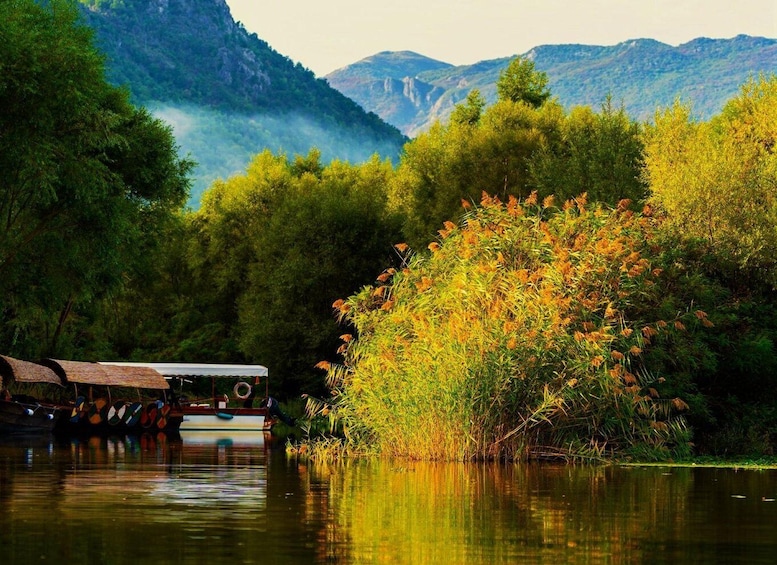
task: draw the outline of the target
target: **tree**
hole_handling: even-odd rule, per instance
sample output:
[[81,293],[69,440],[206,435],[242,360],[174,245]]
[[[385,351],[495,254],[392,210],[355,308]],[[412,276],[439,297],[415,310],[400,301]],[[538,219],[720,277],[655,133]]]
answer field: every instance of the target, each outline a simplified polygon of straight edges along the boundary
[[646,173],[651,193],[650,202],[666,214],[669,228],[685,239],[696,239],[705,243],[718,268],[728,272],[728,276],[755,284],[759,279],[777,287],[777,261],[773,251],[777,245],[777,125],[777,78],[761,77],[744,85],[739,96],[729,101],[720,115],[705,123],[693,120],[690,106],[678,104],[667,110],[657,113],[654,126],[647,130],[645,155]]
[[558,135],[547,137],[541,148],[532,158],[529,167],[534,187],[542,197],[553,194],[560,199],[573,198],[583,193],[587,193],[589,200],[605,202],[613,206],[623,199],[629,199],[636,203],[644,200],[647,194],[646,184],[642,176],[642,157],[643,143],[641,126],[629,118],[622,106],[617,110],[613,107],[611,98],[607,97],[598,114],[589,107],[575,107],[567,115],[559,116]]
[[407,144],[396,174],[391,183],[392,205],[403,210],[407,219],[405,229],[408,242],[415,248],[423,248],[434,236],[444,221],[458,217],[463,211],[461,202],[477,202],[484,191],[506,199],[510,195],[524,197],[529,195],[531,184],[528,165],[533,154],[559,129],[561,108],[555,103],[548,103],[539,108],[534,108],[520,101],[500,100],[480,113],[480,102],[476,93],[454,111],[453,118],[446,126],[439,123]]
[[309,172],[302,173],[264,219],[265,224],[253,243],[254,255],[250,263],[246,286],[238,300],[239,322],[239,343],[246,356],[268,366],[276,377],[273,381],[277,394],[286,397],[305,393],[319,395],[325,390],[320,372],[313,367],[337,345],[338,336],[346,331],[336,323],[332,308],[332,303],[370,283],[391,260],[392,245],[401,239],[398,219],[386,211],[385,183],[391,172],[390,164],[374,159],[357,167],[336,161],[320,171],[320,178]]
[[79,304],[87,304],[121,283],[125,274],[144,258],[159,223],[183,204],[188,193],[190,161],[179,159],[171,130],[144,110],[131,106],[127,93],[106,83],[102,58],[92,43],[91,30],[80,24],[76,5],[66,0],[53,0],[43,3],[27,0],[0,3],[0,166],[0,314],[2,318],[0,337],[8,350],[32,356],[65,352],[68,346],[62,340],[68,323],[77,315]]
[[497,84],[497,95],[500,100],[509,100],[513,102],[524,102],[535,108],[539,107],[549,99],[551,94],[547,87],[548,77],[544,72],[536,71],[534,62],[528,59],[517,57],[510,62],[506,69],[501,72]]
[[473,89],[468,94],[465,102],[457,105],[452,112],[451,117],[452,122],[464,125],[475,125],[479,121],[486,103],[485,99],[478,89]]

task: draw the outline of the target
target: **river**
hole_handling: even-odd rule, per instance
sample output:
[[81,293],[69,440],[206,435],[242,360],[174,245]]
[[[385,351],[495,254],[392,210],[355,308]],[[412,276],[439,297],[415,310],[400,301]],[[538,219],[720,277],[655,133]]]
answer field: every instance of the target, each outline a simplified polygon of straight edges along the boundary
[[0,441],[0,564],[58,563],[120,565],[129,564],[378,563],[407,564],[584,563],[776,563],[777,555],[777,470],[536,464],[521,465],[362,461],[331,465],[298,462],[286,457],[283,440],[269,436],[184,436],[177,440],[161,437],[56,440],[45,438]]

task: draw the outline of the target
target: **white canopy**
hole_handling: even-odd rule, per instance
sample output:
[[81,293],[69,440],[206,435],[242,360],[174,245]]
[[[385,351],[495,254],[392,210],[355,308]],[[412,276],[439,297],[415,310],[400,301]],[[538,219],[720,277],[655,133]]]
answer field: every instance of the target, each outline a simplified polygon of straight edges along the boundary
[[134,367],[150,367],[166,377],[180,376],[195,377],[201,376],[222,377],[268,377],[269,373],[267,367],[259,365],[221,364],[179,363],[150,363],[128,362],[100,362],[101,364]]

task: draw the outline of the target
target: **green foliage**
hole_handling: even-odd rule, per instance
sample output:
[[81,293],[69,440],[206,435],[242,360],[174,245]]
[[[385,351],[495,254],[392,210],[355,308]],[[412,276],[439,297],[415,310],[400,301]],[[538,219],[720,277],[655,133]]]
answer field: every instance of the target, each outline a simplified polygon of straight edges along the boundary
[[105,82],[102,57],[91,44],[91,31],[79,23],[78,12],[70,1],[56,0],[42,4],[30,0],[0,3],[0,104],[4,109],[0,118],[0,166],[3,182],[0,192],[0,213],[4,219],[0,233],[0,312],[3,322],[0,335],[9,352],[30,357],[73,351],[77,337],[68,331],[80,310],[120,285],[126,272],[143,262],[148,247],[154,245],[159,224],[187,198],[189,161],[179,160],[170,130],[145,111],[129,105],[127,93]]
[[655,126],[648,130],[645,150],[646,172],[651,188],[651,202],[666,214],[669,228],[680,237],[687,239],[695,238],[706,244],[708,253],[716,257],[719,270],[729,276],[748,276],[751,283],[760,280],[772,285],[777,284],[777,264],[773,250],[777,245],[777,197],[774,188],[777,177],[777,158],[774,151],[777,117],[777,79],[761,77],[744,85],[740,95],[729,102],[722,114],[709,122],[692,121],[690,108],[679,104],[656,115]]
[[511,61],[508,66],[500,73],[496,85],[498,100],[508,100],[514,102],[523,102],[535,108],[539,107],[549,99],[550,93],[547,87],[548,79],[546,73],[535,70],[534,60],[518,57]]
[[449,125],[437,124],[407,144],[391,186],[392,206],[402,211],[407,218],[405,229],[407,241],[415,248],[431,238],[444,220],[460,216],[462,202],[477,202],[482,192],[497,194],[505,201],[509,196],[527,197],[533,189],[542,197],[554,195],[560,198],[570,198],[586,192],[590,199],[615,205],[625,197],[637,203],[646,196],[646,187],[641,177],[642,163],[641,126],[629,119],[622,108],[616,111],[608,98],[598,114],[587,108],[575,108],[568,115],[558,103],[548,102],[535,109],[520,101],[502,100],[484,110],[482,98],[477,92],[456,108]]
[[[469,119],[454,120],[447,125],[437,124],[429,131],[407,144],[391,188],[393,206],[407,216],[405,231],[409,243],[416,248],[429,240],[446,219],[460,215],[462,202],[477,201],[483,191],[499,194],[505,198],[510,195],[528,196],[529,179],[526,174],[527,160],[541,145],[545,129],[540,113],[521,103],[503,101],[487,109],[477,120]],[[461,114],[475,117],[480,102],[475,97],[462,107]]]
[[547,136],[548,140],[528,164],[535,188],[541,196],[554,195],[558,198],[567,199],[586,192],[589,199],[615,205],[624,198],[637,202],[643,201],[647,195],[647,187],[642,177],[642,126],[628,117],[623,107],[613,108],[611,97],[607,97],[598,114],[588,107],[575,107],[565,116],[559,118],[559,130],[555,136]]
[[486,101],[477,89],[473,89],[468,95],[465,102],[456,106],[451,116],[451,121],[458,124],[471,126],[477,124],[482,114],[483,110],[486,105]]
[[668,319],[655,318],[660,303],[672,289],[671,281],[663,281],[662,258],[653,242],[655,231],[652,219],[628,212],[628,202],[611,212],[598,206],[588,208],[583,198],[568,202],[559,211],[548,197],[540,206],[534,194],[521,203],[513,198],[505,205],[489,197],[459,225],[447,222],[440,241],[430,245],[432,255],[408,255],[405,269],[387,271],[382,285],[367,288],[339,305],[341,316],[357,328],[357,339],[346,338],[343,364],[330,364],[328,378],[333,391],[334,408],[352,444],[374,446],[381,454],[426,459],[519,459],[544,456],[591,457],[632,454],[661,458],[688,453],[688,431],[680,413],[688,407],[681,398],[662,394],[672,376],[655,374],[642,358],[657,343],[700,323],[708,324],[705,312],[681,310]]
[[392,168],[376,159],[359,167],[335,162],[322,169],[298,159],[291,168],[296,175],[292,185],[265,217],[262,230],[254,242],[254,255],[248,269],[246,291],[239,300],[240,347],[249,356],[269,364],[283,381],[283,396],[303,392],[319,394],[325,390],[314,365],[336,346],[338,334],[342,333],[331,313],[333,300],[352,293],[371,280],[374,273],[390,260],[391,244],[400,238],[399,221],[386,213],[384,186]]
[[132,281],[130,292],[114,304],[125,327],[112,326],[113,339],[121,344],[122,357],[150,360],[258,362],[270,367],[272,394],[287,399],[306,393],[318,394],[324,390],[322,377],[313,366],[335,346],[341,330],[332,315],[331,302],[354,292],[372,279],[372,275],[390,259],[391,245],[400,238],[399,219],[386,211],[385,185],[392,165],[377,158],[358,166],[336,161],[324,167],[315,149],[306,156],[292,159],[266,151],[256,156],[245,173],[214,184],[204,196],[201,210],[186,213],[167,231],[165,248],[156,258],[159,274]]

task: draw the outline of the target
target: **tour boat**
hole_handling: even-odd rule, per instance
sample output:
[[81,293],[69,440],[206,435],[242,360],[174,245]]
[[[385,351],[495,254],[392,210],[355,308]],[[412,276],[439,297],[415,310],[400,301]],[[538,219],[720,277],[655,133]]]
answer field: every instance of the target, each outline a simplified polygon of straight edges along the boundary
[[38,362],[56,373],[66,387],[72,386],[74,399],[60,408],[66,412],[59,417],[54,429],[54,433],[85,435],[163,433],[176,433],[183,419],[183,413],[172,403],[167,380],[157,372],[141,367],[129,367],[107,366],[99,363],[50,359],[44,359]]
[[152,369],[173,383],[172,393],[183,414],[183,420],[180,425],[180,434],[190,431],[202,431],[267,432],[279,419],[290,423],[294,422],[281,412],[276,401],[268,395],[268,369],[262,365],[238,364],[103,362],[103,364],[130,367],[143,367]]
[[51,432],[56,424],[61,412],[54,400],[43,400],[43,395],[50,396],[55,395],[63,389],[61,379],[50,369],[38,364],[0,355],[0,433],[22,433],[26,434]]

